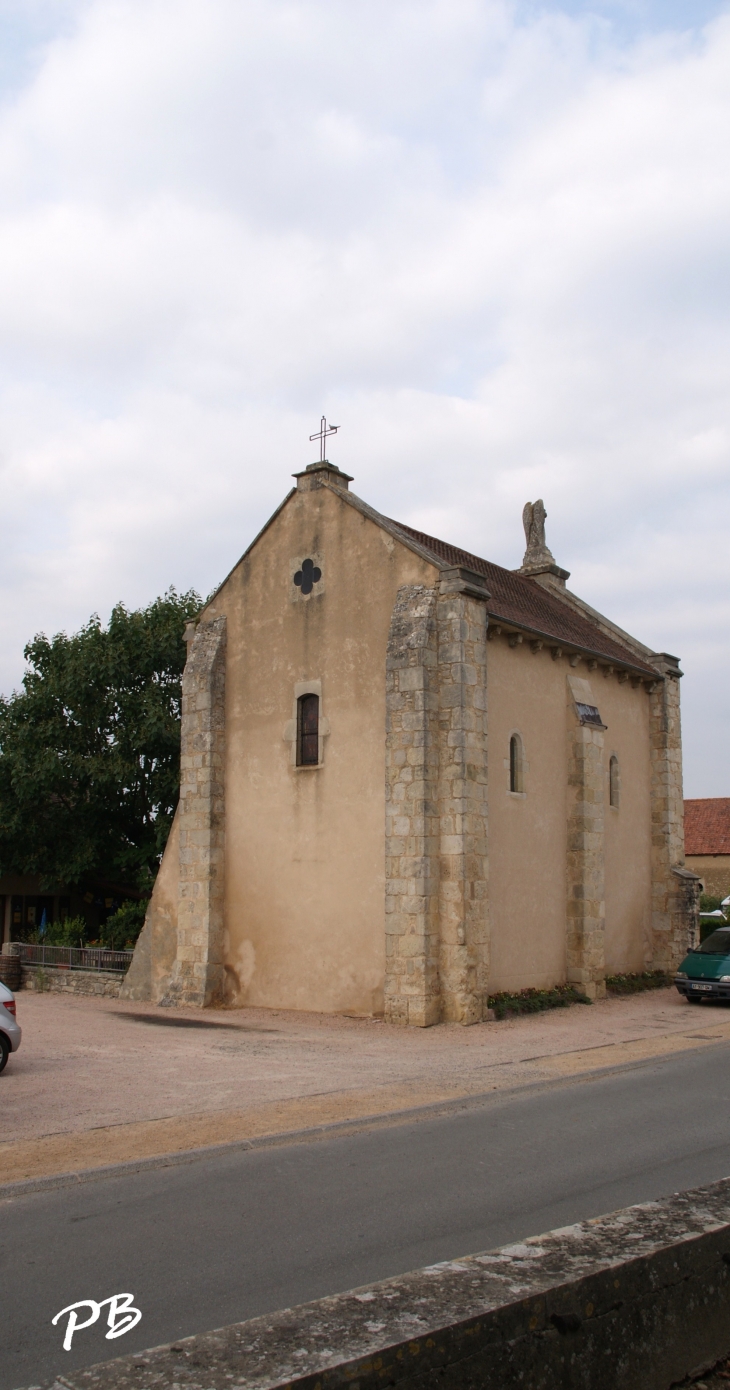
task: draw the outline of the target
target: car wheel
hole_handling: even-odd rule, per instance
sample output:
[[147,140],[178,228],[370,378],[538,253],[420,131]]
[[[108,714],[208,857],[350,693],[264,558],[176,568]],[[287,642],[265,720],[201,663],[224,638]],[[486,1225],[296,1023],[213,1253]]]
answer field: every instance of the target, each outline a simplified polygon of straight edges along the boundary
[[4,1034],[0,1034],[0,1073],[4,1070],[10,1053],[10,1044]]

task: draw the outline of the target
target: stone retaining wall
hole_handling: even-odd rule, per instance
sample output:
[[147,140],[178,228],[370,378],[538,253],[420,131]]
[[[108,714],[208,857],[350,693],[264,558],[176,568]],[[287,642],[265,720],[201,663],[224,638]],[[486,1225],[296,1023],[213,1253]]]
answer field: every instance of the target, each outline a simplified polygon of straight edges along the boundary
[[21,988],[41,992],[47,990],[69,992],[77,994],[115,998],[119,996],[125,977],[123,972],[110,972],[75,970],[32,965],[23,965],[21,971]]
[[410,1274],[82,1370],[62,1373],[65,1390],[282,1390],[366,1390],[396,1386],[401,1390],[620,1390],[664,1390],[718,1361],[730,1351],[730,1179],[713,1185],[581,1223],[490,1252],[433,1266]]

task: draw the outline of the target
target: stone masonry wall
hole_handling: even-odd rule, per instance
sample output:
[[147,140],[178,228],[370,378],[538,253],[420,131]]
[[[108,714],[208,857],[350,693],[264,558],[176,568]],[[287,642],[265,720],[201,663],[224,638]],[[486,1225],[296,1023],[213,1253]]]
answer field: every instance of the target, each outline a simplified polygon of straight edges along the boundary
[[104,972],[56,969],[49,967],[30,966],[24,965],[21,971],[21,988],[37,992],[65,992],[81,995],[114,998],[120,997],[125,978],[122,972]]
[[567,946],[567,979],[592,999],[605,997],[605,867],[604,856],[605,780],[603,756],[604,733],[600,728],[580,724],[575,705],[575,693],[568,684],[568,786],[566,942]]
[[481,1022],[487,1005],[489,966],[487,791],[486,613],[484,602],[459,589],[463,586],[446,575],[442,578],[438,604],[440,873],[439,878],[440,976],[443,1019],[465,1023]]
[[689,945],[694,944],[697,925],[698,891],[697,881],[684,867],[684,823],[679,668],[676,658],[662,653],[652,659],[663,676],[650,693],[652,856],[652,927],[651,934],[652,968],[670,971],[677,968]]
[[415,585],[400,589],[392,616],[387,655],[386,708],[386,956],[385,1013],[389,1021],[427,1027],[443,1018],[468,1023],[482,1019],[486,1007],[489,961],[487,881],[486,676],[486,618],[483,600],[469,593],[463,579],[448,572],[439,592]]
[[392,616],[386,659],[386,886],[385,909],[386,953],[385,1015],[389,1021],[425,1027],[439,1021],[441,1008],[439,982],[438,941],[438,690],[436,612],[436,592],[421,586],[405,586],[399,590]]
[[199,624],[190,643],[182,685],[181,772],[179,813],[180,865],[177,932],[177,953],[168,988],[160,1002],[205,1006],[223,998],[225,974],[223,956],[225,811],[224,791],[226,618],[221,617]]

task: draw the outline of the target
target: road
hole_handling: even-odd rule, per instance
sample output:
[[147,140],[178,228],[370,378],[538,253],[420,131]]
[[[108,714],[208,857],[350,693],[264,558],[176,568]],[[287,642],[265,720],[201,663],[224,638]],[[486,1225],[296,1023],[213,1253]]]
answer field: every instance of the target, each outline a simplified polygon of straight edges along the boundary
[[[506,1094],[429,1118],[384,1124],[344,1135],[219,1155],[173,1167],[110,1178],[1,1201],[0,1390],[14,1390],[65,1371],[447,1259],[489,1248],[730,1174],[730,1048],[724,1043],[595,1076]],[[51,1327],[51,1318],[70,1302],[131,1291],[143,1317],[137,1328],[117,1340],[105,1340],[105,1311],[93,1328],[76,1332],[70,1353],[62,1351],[63,1326]]]

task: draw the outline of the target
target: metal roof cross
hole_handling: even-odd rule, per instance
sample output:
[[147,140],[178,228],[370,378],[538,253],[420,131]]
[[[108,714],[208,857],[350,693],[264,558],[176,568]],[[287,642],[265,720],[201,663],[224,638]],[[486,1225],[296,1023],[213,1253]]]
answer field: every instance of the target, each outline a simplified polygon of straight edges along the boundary
[[338,431],[339,426],[327,425],[326,419],[323,415],[321,418],[320,431],[310,436],[310,443],[319,438],[320,442],[320,462],[325,462],[325,440]]

